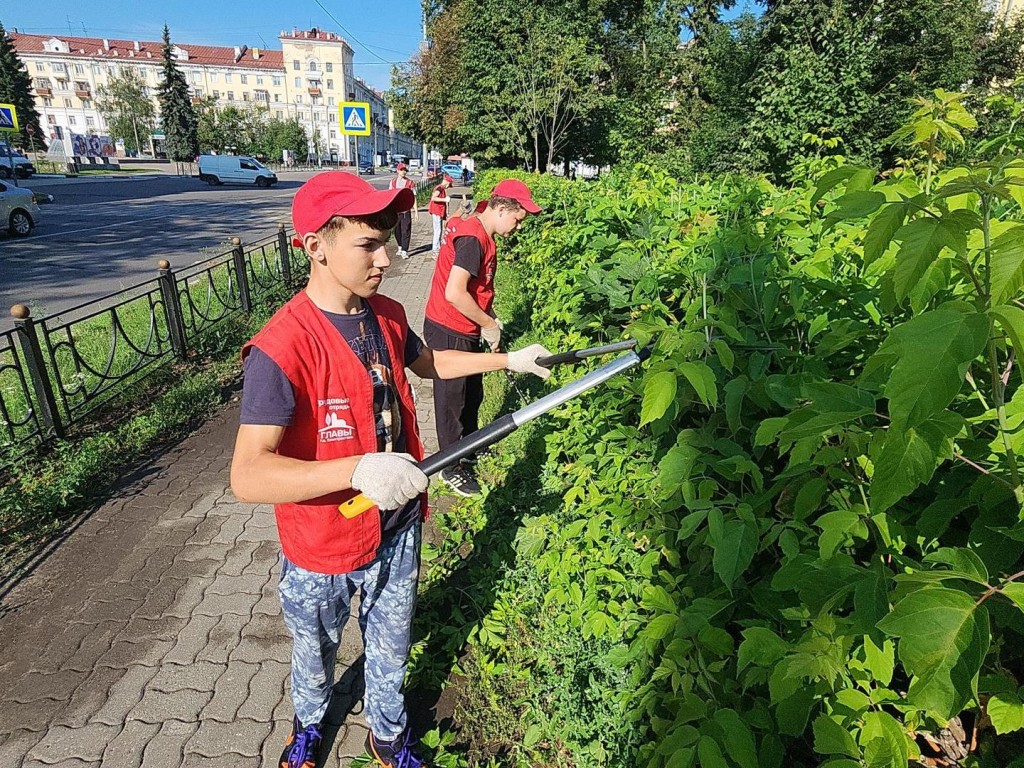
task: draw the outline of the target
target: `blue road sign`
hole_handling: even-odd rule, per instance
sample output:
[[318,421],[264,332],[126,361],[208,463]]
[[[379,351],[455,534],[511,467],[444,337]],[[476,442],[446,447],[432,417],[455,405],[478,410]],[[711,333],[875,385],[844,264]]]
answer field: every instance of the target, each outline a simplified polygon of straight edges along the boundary
[[341,133],[345,135],[367,136],[371,134],[370,113],[370,105],[366,102],[342,102],[340,106],[340,117]]
[[0,103],[0,131],[17,132],[19,128],[16,111],[14,105]]

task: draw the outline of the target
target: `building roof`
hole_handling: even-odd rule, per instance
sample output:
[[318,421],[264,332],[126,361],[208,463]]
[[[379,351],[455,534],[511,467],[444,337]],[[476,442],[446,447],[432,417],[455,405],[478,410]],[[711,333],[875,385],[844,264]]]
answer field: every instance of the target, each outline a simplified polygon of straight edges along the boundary
[[[120,61],[159,61],[162,56],[162,42],[123,40],[108,38],[77,37],[58,35],[32,35],[13,32],[9,34],[19,54],[39,54],[58,58]],[[171,43],[187,53],[187,58],[177,58],[178,64],[272,70],[284,69],[283,51],[257,48],[195,45],[184,43]],[[59,40],[68,46],[69,52],[46,50],[44,44],[51,40]]]

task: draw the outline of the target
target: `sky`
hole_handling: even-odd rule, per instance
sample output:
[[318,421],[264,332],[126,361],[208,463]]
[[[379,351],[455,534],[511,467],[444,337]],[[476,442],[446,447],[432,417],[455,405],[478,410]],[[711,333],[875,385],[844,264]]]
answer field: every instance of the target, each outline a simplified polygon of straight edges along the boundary
[[417,49],[422,35],[421,0],[284,0],[160,0],[137,0],[133,4],[120,0],[49,0],[45,2],[15,3],[11,1],[0,4],[0,21],[7,30],[15,28],[24,33],[159,41],[165,22],[169,27],[172,40],[183,45],[194,44],[234,46],[239,45],[279,50],[281,46],[277,38],[282,30],[318,28],[337,33],[348,40],[354,50],[355,75],[382,91],[389,88],[392,63],[406,61]]

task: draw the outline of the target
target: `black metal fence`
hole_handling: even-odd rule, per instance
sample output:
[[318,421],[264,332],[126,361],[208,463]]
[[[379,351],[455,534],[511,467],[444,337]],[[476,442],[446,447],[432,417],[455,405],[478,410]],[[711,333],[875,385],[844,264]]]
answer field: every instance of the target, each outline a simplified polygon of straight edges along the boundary
[[165,259],[158,263],[158,277],[49,317],[33,318],[25,305],[12,306],[15,328],[0,334],[0,435],[6,455],[17,455],[30,447],[67,434],[69,429],[157,368],[173,360],[187,358],[198,339],[232,316],[251,311],[257,301],[278,289],[294,289],[307,274],[305,253],[292,247],[288,231],[282,223],[276,234],[246,245],[234,237],[230,251],[175,271]]

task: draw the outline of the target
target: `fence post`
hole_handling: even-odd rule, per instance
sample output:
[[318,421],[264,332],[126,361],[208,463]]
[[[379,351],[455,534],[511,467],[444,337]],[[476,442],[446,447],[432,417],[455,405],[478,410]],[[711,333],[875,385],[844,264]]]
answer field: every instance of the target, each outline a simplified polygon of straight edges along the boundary
[[285,285],[290,287],[292,282],[290,259],[290,245],[288,241],[285,224],[279,222],[278,229],[278,243],[280,258],[282,279]]
[[177,357],[184,359],[187,355],[186,336],[182,310],[176,288],[176,281],[169,261],[161,259],[158,263],[158,280],[167,320],[170,339],[173,351]]
[[241,242],[240,238],[234,236],[231,240],[232,244],[232,256],[237,277],[238,282],[241,307],[244,312],[250,313],[252,309],[252,304],[248,280],[244,249]]
[[36,328],[28,307],[20,303],[11,307],[10,313],[14,318],[18,338],[38,407],[40,425],[48,436],[64,437],[65,432],[60,419],[56,400],[43,355]]

